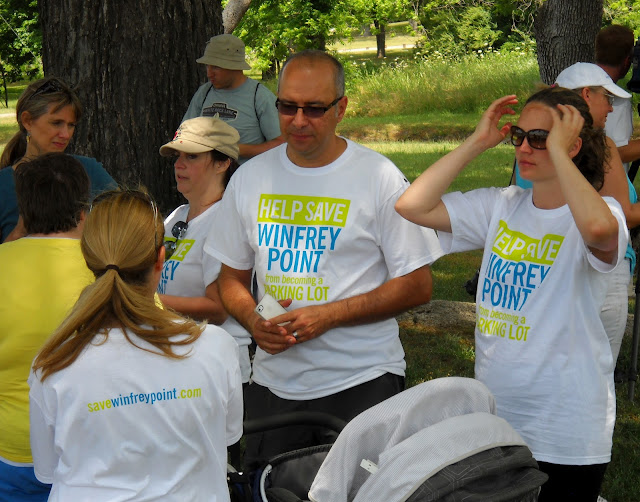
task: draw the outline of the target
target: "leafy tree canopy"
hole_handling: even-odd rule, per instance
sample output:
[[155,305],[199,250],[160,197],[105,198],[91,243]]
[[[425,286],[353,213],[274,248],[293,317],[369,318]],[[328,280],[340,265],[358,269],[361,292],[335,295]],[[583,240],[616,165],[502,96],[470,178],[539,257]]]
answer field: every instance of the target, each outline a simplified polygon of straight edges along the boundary
[[38,17],[37,0],[0,0],[0,69],[5,79],[9,81],[35,78],[41,71],[41,63],[42,35],[39,24]]

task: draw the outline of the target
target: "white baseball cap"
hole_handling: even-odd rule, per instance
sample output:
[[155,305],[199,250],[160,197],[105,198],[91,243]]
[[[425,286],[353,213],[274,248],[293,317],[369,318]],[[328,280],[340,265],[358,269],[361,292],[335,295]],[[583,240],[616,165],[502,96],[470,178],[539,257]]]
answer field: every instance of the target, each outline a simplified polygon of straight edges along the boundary
[[611,78],[602,68],[595,64],[590,63],[578,62],[563,70],[556,78],[556,85],[570,89],[577,89],[585,87],[602,87],[615,96],[623,98],[631,98],[631,94],[615,84]]

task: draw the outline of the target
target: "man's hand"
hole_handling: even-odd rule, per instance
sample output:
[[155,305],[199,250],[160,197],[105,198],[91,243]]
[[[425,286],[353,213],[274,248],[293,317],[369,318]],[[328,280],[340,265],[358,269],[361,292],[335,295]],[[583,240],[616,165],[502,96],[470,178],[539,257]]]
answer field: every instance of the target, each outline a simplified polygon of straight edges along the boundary
[[330,304],[308,306],[297,309],[291,311],[273,318],[272,322],[277,324],[288,323],[282,327],[291,335],[295,334],[294,340],[298,343],[308,341],[321,335],[333,328],[337,327],[335,309],[339,308],[337,303],[328,303]]
[[[251,328],[252,335],[259,347],[269,354],[277,354],[286,350],[296,344],[296,339],[287,327],[277,325],[285,321],[278,320],[286,314],[267,320],[265,320],[256,313]],[[286,308],[291,304],[292,300],[288,299],[279,301],[281,305]]]

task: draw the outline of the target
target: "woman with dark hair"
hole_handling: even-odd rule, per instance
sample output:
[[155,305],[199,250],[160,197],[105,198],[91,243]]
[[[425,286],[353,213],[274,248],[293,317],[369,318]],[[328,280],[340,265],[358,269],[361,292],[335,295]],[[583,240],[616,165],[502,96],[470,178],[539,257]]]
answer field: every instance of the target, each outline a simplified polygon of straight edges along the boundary
[[[61,79],[54,77],[46,77],[30,84],[19,98],[16,107],[16,119],[20,129],[7,144],[0,159],[0,242],[4,242],[15,229],[19,219],[13,173],[21,163],[35,158],[45,153],[64,152],[73,136],[76,125],[82,115],[82,108],[76,93]],[[98,161],[92,158],[80,156],[74,156],[83,165],[90,179],[92,196],[109,188],[115,188],[115,182]],[[9,240],[25,236],[24,226],[20,224]]]
[[80,246],[87,265],[97,279],[80,294],[77,304],[37,355],[29,378],[31,438],[35,475],[42,483],[52,483],[50,501],[69,500],[230,500],[226,480],[227,446],[238,441],[242,432],[242,392],[236,342],[219,327],[198,325],[156,305],[154,297],[164,262],[163,223],[155,204],[146,193],[138,191],[115,191],[100,195],[87,217]]
[[[587,103],[594,127],[604,129],[611,111],[613,110],[612,103],[616,97],[629,97],[628,93],[616,85],[608,74],[596,64],[579,62],[564,69],[556,78],[556,85],[573,90],[577,94]],[[602,307],[601,318],[609,338],[614,365],[618,357],[627,322],[628,306],[628,287],[636,262],[635,252],[629,243],[625,256],[627,267],[617,267],[611,276],[606,300]],[[601,195],[614,197],[621,206],[624,212],[628,228],[633,228],[640,224],[640,206],[637,202],[636,190],[628,178],[615,143],[611,138],[607,137],[608,160],[605,166],[604,182],[599,191]],[[515,172],[517,185],[529,189],[531,184],[520,177],[517,167]]]
[[[162,156],[175,156],[174,170],[178,190],[189,202],[177,208],[165,220],[165,244],[167,256],[158,290],[163,304],[189,317],[220,325],[234,337],[240,347],[240,361],[243,383],[248,383],[250,376],[250,364],[248,350],[250,335],[233,317],[229,317],[222,304],[218,290],[217,278],[222,264],[204,252],[203,248],[211,230],[212,219],[231,176],[237,168],[239,134],[234,128],[218,118],[199,117],[183,121],[172,140],[159,149]],[[221,229],[219,233],[222,239],[225,230]]]
[[[475,376],[496,396],[498,414],[509,422],[524,438],[549,480],[542,488],[539,500],[596,501],[607,464],[610,460],[615,412],[615,391],[613,381],[613,363],[605,329],[599,315],[613,269],[625,265],[624,255],[629,237],[621,207],[613,198],[600,196],[597,191],[603,182],[607,149],[603,129],[595,128],[586,102],[574,92],[559,87],[542,90],[529,98],[516,125],[498,126],[503,115],[516,113],[509,107],[518,102],[513,95],[497,99],[484,114],[474,133],[461,145],[421,174],[395,205],[399,213],[412,222],[438,230],[445,253],[484,248],[477,295],[476,352]],[[532,190],[514,186],[444,194],[451,183],[472,159],[500,142],[510,133],[521,175],[533,183]]]

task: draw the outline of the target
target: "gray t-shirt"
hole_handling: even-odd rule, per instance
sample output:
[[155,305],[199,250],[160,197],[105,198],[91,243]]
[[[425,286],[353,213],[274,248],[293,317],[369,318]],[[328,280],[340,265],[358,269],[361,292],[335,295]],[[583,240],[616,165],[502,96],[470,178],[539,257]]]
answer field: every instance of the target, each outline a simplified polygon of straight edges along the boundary
[[203,84],[194,95],[182,121],[201,116],[214,116],[218,114],[219,118],[227,122],[240,133],[240,143],[247,144],[260,144],[276,138],[280,135],[279,119],[275,105],[276,97],[269,89],[255,81],[248,78],[242,85],[234,89],[215,89],[210,82]]

